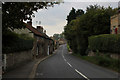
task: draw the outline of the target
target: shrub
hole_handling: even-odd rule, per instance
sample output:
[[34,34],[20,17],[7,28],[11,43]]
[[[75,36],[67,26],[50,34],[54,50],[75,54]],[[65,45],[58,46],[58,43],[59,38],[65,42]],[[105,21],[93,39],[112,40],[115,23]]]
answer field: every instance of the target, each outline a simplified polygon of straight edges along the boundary
[[102,52],[109,52],[116,53],[120,53],[120,34],[102,34],[104,35],[93,36],[89,37],[89,47],[88,48],[94,51],[100,50],[98,51]]
[[17,34],[13,32],[9,31],[5,34],[4,34],[2,38],[3,38],[2,41],[2,52],[4,53],[8,53],[22,51],[28,50],[32,49],[33,45],[33,43],[34,39],[30,37],[25,34]]

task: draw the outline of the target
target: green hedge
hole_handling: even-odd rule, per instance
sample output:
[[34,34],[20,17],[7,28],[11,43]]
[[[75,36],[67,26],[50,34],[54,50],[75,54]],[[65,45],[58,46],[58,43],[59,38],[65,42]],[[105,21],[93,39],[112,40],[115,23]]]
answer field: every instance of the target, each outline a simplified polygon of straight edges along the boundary
[[9,31],[5,34],[3,34],[2,39],[2,52],[5,53],[17,52],[22,51],[28,50],[32,49],[33,45],[33,43],[34,39],[30,37],[26,34],[17,34],[13,32]]
[[89,37],[89,44],[88,48],[94,51],[99,50],[101,52],[109,52],[116,53],[120,53],[120,34],[102,34],[104,35],[93,36]]

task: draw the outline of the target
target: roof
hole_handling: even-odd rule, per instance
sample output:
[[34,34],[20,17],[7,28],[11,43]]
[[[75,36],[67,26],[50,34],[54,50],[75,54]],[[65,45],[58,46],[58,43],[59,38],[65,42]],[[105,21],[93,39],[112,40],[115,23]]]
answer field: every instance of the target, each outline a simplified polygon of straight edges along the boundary
[[30,25],[25,23],[26,27],[27,28],[36,35],[44,38],[52,40],[51,38],[50,38],[44,33],[39,32],[38,30]]

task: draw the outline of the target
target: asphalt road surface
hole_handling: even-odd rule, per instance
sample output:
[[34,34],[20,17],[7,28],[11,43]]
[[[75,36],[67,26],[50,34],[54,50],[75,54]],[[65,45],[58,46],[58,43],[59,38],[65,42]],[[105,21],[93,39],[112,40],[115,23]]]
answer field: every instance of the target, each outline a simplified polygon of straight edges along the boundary
[[120,77],[116,72],[100,67],[96,65],[80,59],[80,58],[77,57],[72,55],[69,52],[68,54],[66,43],[65,45],[61,45],[58,49],[55,55],[54,55],[43,61],[39,64],[37,69],[36,72],[36,76],[34,77],[39,78],[76,78],[81,80],[82,79],[87,80],[91,80],[95,79],[95,80],[99,79],[103,79],[107,80],[105,79],[112,80],[110,79],[115,80],[119,80],[118,77]]

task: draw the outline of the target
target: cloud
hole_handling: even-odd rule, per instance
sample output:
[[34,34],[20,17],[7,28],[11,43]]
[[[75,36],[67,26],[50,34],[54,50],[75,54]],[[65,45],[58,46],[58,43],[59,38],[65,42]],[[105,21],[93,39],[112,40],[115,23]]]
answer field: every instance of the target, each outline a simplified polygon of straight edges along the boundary
[[64,30],[64,26],[65,26],[67,22],[66,21],[67,16],[72,8],[73,7],[76,9],[83,9],[85,11],[87,6],[96,4],[100,4],[99,5],[107,7],[108,6],[112,6],[114,8],[118,6],[117,4],[119,3],[116,2],[67,2],[63,3],[59,4],[61,5],[56,5],[53,7],[49,7],[51,8],[45,9],[39,10],[39,11],[35,13],[35,18],[33,18],[33,26],[36,26],[36,21],[41,21],[41,25],[45,27],[43,28],[47,30],[47,34],[50,36],[51,36],[55,33],[60,33]]
[[64,2],[119,2],[119,0],[64,0]]

